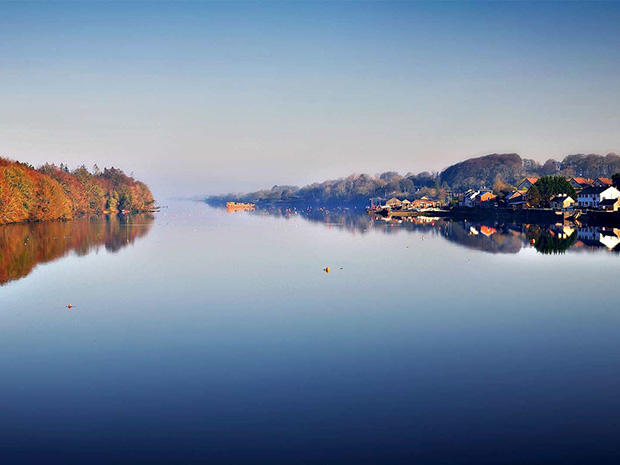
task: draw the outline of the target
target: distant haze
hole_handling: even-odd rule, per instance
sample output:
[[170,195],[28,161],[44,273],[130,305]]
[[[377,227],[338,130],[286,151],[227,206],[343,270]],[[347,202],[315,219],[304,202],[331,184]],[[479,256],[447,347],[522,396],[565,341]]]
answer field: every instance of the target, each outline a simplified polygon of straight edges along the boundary
[[363,172],[439,170],[464,158],[496,152],[513,152],[542,161],[575,153],[620,153],[620,3],[421,3],[373,2],[157,3],[61,3],[1,2],[0,7],[0,154],[37,165],[48,162],[119,167],[149,183],[156,197],[256,190],[276,184],[301,184]]

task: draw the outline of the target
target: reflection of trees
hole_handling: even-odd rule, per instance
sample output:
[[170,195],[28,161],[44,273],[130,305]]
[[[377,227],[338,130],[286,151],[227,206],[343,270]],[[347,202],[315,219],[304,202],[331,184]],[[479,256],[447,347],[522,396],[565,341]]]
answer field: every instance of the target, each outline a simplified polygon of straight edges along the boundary
[[154,217],[146,214],[126,217],[112,216],[90,220],[85,219],[65,222],[52,222],[13,224],[0,227],[0,285],[28,275],[38,263],[45,263],[62,257],[73,251],[80,257],[103,245],[106,250],[114,253],[148,233]]
[[299,216],[312,222],[321,223],[328,225],[334,225],[346,230],[353,234],[366,232],[371,226],[372,220],[370,216],[366,214],[364,209],[332,207],[329,208],[325,207],[285,208],[272,207],[259,209],[254,212],[257,214],[263,214],[267,213],[273,216],[283,217],[289,219],[294,218]]
[[574,245],[578,238],[577,230],[568,235],[559,233],[547,228],[542,228],[537,225],[531,225],[528,230],[527,236],[533,243],[536,250],[543,254],[560,254],[564,253]]

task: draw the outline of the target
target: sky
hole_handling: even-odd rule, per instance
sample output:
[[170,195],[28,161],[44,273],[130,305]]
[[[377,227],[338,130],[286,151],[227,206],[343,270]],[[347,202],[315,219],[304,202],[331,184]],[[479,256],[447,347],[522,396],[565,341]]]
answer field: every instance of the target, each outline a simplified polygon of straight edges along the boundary
[[170,197],[245,191],[285,184],[299,185],[360,173],[436,171],[467,158],[497,152],[513,152],[542,161],[574,153],[620,153],[620,3],[610,2],[481,2],[174,2],[0,2],[0,155],[37,165],[47,162],[119,167],[149,184],[158,200]]

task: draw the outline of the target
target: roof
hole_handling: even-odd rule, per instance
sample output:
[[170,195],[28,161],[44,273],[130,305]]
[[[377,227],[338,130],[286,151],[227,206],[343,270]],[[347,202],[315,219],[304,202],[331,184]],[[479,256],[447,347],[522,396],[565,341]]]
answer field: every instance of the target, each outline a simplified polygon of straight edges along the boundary
[[599,181],[610,186],[614,183],[613,182],[610,178],[606,178],[600,177],[596,180]]
[[570,179],[574,180],[577,183],[581,185],[589,185],[593,184],[594,181],[592,179],[580,177],[574,177]]
[[604,206],[614,206],[620,199],[616,198],[617,199],[604,199],[599,202],[599,205]]
[[584,189],[578,194],[579,196],[588,195],[595,195],[599,194],[610,188],[607,186],[603,186],[605,187],[588,187]]
[[563,195],[558,195],[551,199],[551,202],[563,202],[568,199],[570,199],[574,201],[571,196]]
[[524,195],[520,192],[517,191],[513,192],[504,199],[508,200],[513,200],[523,196]]

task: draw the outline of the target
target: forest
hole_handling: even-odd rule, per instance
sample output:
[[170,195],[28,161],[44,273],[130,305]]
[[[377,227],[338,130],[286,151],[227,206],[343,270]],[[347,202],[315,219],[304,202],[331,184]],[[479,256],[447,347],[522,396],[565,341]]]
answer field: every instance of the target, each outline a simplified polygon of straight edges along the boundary
[[56,220],[67,220],[82,217],[96,216],[102,214],[116,214],[120,212],[142,212],[152,210],[154,203],[153,195],[147,185],[125,174],[122,170],[115,168],[106,168],[102,171],[95,165],[91,173],[84,165],[72,171],[65,165],[46,164],[37,169],[28,164],[0,157],[0,224]]
[[[550,159],[542,164],[532,159],[525,159],[515,153],[494,154],[468,159],[450,166],[442,171],[433,173],[426,171],[415,174],[410,172],[404,175],[391,171],[373,175],[367,174],[353,174],[348,177],[311,184],[300,188],[296,186],[273,186],[272,188],[244,194],[233,193],[207,197],[205,201],[215,204],[232,201],[259,203],[289,203],[296,202],[312,204],[351,204],[366,205],[369,199],[375,197],[388,198],[393,197],[413,199],[425,196],[434,197],[441,201],[447,197],[449,192],[463,192],[469,189],[490,188],[497,194],[509,192],[525,177],[557,176],[566,177],[580,176],[589,178],[606,177],[610,178],[616,173],[620,173],[620,156],[612,153],[607,155],[585,154],[568,155],[561,161]],[[615,182],[620,186],[620,178],[616,177]]]

